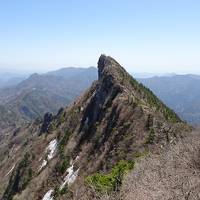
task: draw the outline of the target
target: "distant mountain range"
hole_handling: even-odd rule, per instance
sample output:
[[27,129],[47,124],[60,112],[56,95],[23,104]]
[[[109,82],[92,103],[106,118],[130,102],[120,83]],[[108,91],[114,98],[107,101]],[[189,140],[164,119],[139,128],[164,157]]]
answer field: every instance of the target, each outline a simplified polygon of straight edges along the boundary
[[[37,74],[34,74],[17,84],[13,86],[8,87],[0,89],[0,117],[0,128],[10,122],[13,124],[18,123],[22,121],[30,121],[39,117],[43,117],[46,112],[51,112],[55,113],[62,107],[64,107],[70,103],[85,90],[89,87],[94,80],[97,79],[97,69],[93,67],[88,68],[64,68],[59,70],[46,73],[41,75]],[[12,117],[11,119],[10,114]]]
[[28,78],[29,75],[28,74],[12,73],[8,72],[10,73],[2,73],[4,72],[0,73],[0,88],[10,87],[18,84],[27,78]]
[[174,73],[131,73],[132,76],[136,78],[151,78],[156,76],[161,77],[165,76],[169,77],[177,75]]
[[[23,122],[29,122],[37,118],[43,118],[43,116],[46,112],[57,113],[60,108],[70,104],[78,96],[90,86],[93,81],[97,79],[97,68],[93,67],[87,68],[78,68],[71,67],[67,68],[63,68],[55,71],[51,71],[44,74],[33,74],[27,78],[25,75],[17,78],[6,76],[4,77],[4,81],[11,82],[7,86],[0,89],[0,127],[3,128],[9,127],[21,124]],[[151,74],[146,74],[136,74],[137,80],[152,90],[164,103],[171,108],[184,120],[192,124],[200,124],[200,88],[198,87],[200,83],[200,76],[196,75],[183,75],[167,74],[164,76],[156,76],[149,78],[137,78],[140,77],[145,77]]]
[[174,110],[175,110],[178,115],[183,119],[192,124],[200,124],[200,86],[199,88],[200,82],[200,76],[198,75],[193,75],[187,74],[189,75],[177,75],[169,77],[156,77],[141,79],[137,79],[152,90],[165,104]]

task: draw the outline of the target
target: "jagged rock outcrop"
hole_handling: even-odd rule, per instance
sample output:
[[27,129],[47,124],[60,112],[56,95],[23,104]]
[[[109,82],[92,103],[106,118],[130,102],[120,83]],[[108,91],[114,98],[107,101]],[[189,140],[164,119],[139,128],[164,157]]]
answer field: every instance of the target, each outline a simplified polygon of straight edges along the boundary
[[[109,172],[115,164],[122,160],[133,161],[137,155],[149,150],[156,151],[164,145],[171,143],[175,143],[178,138],[183,136],[190,128],[187,124],[183,123],[177,115],[167,107],[148,89],[131,77],[120,64],[110,57],[103,55],[99,58],[98,65],[98,81],[94,82],[90,89],[88,90],[72,104],[65,109],[60,111],[58,116],[52,117],[46,116],[45,128],[51,126],[50,130],[51,134],[44,134],[38,137],[37,131],[33,132],[31,136],[31,143],[27,148],[21,147],[17,151],[26,152],[30,152],[35,155],[29,166],[34,172],[32,178],[23,191],[17,195],[17,199],[41,199],[45,195],[58,195],[60,199],[70,198],[81,199],[84,192],[85,177],[98,171]],[[49,144],[51,148],[51,142],[57,140],[56,153],[49,159],[44,158],[49,155],[45,147]],[[64,184],[69,184],[70,189],[66,194],[60,195],[59,188]],[[41,163],[42,159],[49,162]],[[72,184],[75,180],[76,184]]]
[[46,113],[44,116],[43,123],[41,127],[40,133],[42,133],[40,134],[48,132],[49,126],[51,122],[53,119],[53,114],[51,113]]

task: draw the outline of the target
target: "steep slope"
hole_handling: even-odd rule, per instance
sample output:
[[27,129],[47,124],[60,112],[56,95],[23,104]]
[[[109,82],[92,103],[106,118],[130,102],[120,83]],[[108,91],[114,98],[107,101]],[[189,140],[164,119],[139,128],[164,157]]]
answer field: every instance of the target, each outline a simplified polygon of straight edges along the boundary
[[[9,110],[17,115],[16,120],[12,120],[12,124],[19,124],[22,120],[26,121],[30,121],[42,116],[47,112],[51,112],[56,113],[60,107],[64,107],[70,103],[86,89],[90,86],[90,85],[97,77],[97,70],[91,67],[86,69],[80,68],[64,68],[64,69],[40,75],[36,74],[31,75],[30,77],[14,87],[10,87],[0,90],[0,104],[4,110]],[[1,112],[1,108],[0,113],[2,115],[6,115],[5,118],[9,118],[9,114]],[[7,121],[3,120],[2,123],[9,122],[11,119]]]
[[[92,188],[96,188],[106,190],[114,190],[118,188],[124,170],[128,170],[134,164],[134,159],[138,157],[138,154],[145,154],[148,150],[157,151],[167,144],[174,143],[190,129],[186,124],[182,122],[176,114],[162,103],[151,91],[140,84],[134,79],[112,58],[103,55],[99,58],[98,65],[98,81],[94,82],[90,89],[88,90],[72,104],[64,110],[60,110],[56,116],[46,116],[43,124],[33,125],[24,129],[17,134],[18,142],[20,137],[26,138],[26,143],[22,142],[16,143],[16,136],[14,136],[10,145],[13,148],[8,157],[4,157],[3,163],[0,167],[0,176],[5,178],[1,181],[8,184],[6,188],[4,183],[1,187],[5,189],[3,200],[16,199],[20,200],[29,199],[64,199],[69,198],[80,199],[84,199],[86,194],[88,199],[93,199],[94,193],[87,193],[89,185],[94,184]],[[88,176],[98,171],[104,173],[112,173],[106,178],[100,175],[88,177]],[[14,162],[15,166],[11,169],[13,173],[6,172]],[[105,183],[105,178],[108,185],[104,185]],[[8,177],[11,177],[8,183]],[[98,177],[101,177],[99,183]],[[6,173],[10,175],[5,176]]]
[[177,76],[167,77],[156,77],[144,79],[139,79],[140,83],[141,82],[148,87],[164,102],[171,108],[175,110],[180,116],[183,120],[185,120],[189,123],[198,125],[200,122],[200,105],[199,101],[200,95],[200,87],[199,89],[200,82],[200,76],[194,75],[175,75]]

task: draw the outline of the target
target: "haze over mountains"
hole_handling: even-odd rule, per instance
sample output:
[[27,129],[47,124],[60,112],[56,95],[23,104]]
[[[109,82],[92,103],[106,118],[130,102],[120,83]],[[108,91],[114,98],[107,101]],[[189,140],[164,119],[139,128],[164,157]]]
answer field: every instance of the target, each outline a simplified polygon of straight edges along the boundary
[[[2,88],[0,91],[0,102],[1,108],[0,110],[2,118],[2,123],[9,122],[14,124],[24,120],[29,121],[43,116],[46,112],[56,113],[60,108],[65,106],[72,102],[78,95],[90,86],[91,82],[95,80],[97,77],[96,69],[91,67],[86,69],[82,68],[67,68],[44,74],[40,75],[36,74],[31,75],[30,77],[11,87]],[[13,117],[10,120],[10,114],[11,112]]]
[[0,1],[0,200],[200,200],[200,36],[200,1],[166,0],[119,1],[113,0],[93,1],[89,0],[61,1],[36,0],[12,1]]
[[[191,105],[196,99],[186,94],[189,90],[195,89],[189,94],[199,96],[197,85],[200,77],[195,75],[156,77],[135,80],[131,75],[130,76],[118,62],[109,56],[101,55],[98,62],[98,68],[69,68],[51,72],[42,75],[34,74],[17,85],[0,90],[5,94],[0,97],[2,114],[1,115],[2,126],[0,138],[0,199],[5,200],[62,200],[67,199],[72,200],[130,200],[134,199],[155,200],[183,199],[198,200],[199,196],[200,173],[199,166],[199,130],[192,127],[185,122],[170,108],[163,103],[167,100],[175,105],[185,106],[185,98]],[[149,85],[151,89],[158,93],[164,100],[162,101],[149,89],[142,84]],[[194,112],[195,116],[199,112]]]
[[[72,67],[68,68],[63,68],[59,70],[48,72],[40,75],[38,74],[33,74],[29,77],[26,75],[8,74],[1,80],[5,83],[0,90],[0,126],[3,130],[8,127],[14,127],[28,121],[29,122],[37,118],[43,118],[43,115],[48,112],[53,113],[57,113],[60,108],[64,107],[70,103],[86,89],[88,88],[93,81],[97,79],[97,69],[93,67],[87,68],[75,68]],[[136,74],[137,80],[141,82],[148,87],[167,105],[179,114],[182,119],[192,124],[200,125],[200,114],[199,105],[200,91],[198,86],[200,81],[200,76],[196,75],[185,75],[165,74],[165,76],[155,76],[148,78],[143,78],[154,75],[152,74],[141,73],[143,74]]]
[[[148,154],[149,151],[160,151],[165,145],[174,144],[188,132],[192,129],[178,117],[171,109],[166,106],[148,89],[131,77],[119,63],[109,56],[102,55],[99,59],[98,64],[98,80],[93,82],[89,89],[87,90],[69,106],[65,108],[48,120],[48,124],[45,120],[37,122],[22,127],[13,134],[11,136],[8,142],[4,142],[4,148],[0,152],[1,161],[0,166],[0,189],[2,200],[9,200],[13,199],[22,200],[28,199],[30,200],[75,199],[79,200],[90,199],[98,199],[100,194],[106,193],[117,192],[121,186],[123,178],[126,173],[134,168],[137,158]],[[32,78],[38,80],[37,75],[33,75]],[[44,126],[48,126],[48,129],[43,129]]]
[[21,82],[27,78],[28,78],[29,74],[23,74],[8,72],[1,72],[0,75],[0,88],[3,88],[12,86],[16,85]]
[[196,124],[196,125],[200,124],[200,86],[199,88],[200,82],[200,76],[198,75],[191,75],[187,74],[189,75],[180,75],[160,77],[155,77],[144,79],[137,79],[141,82],[148,87],[167,105],[171,108],[176,111],[177,114],[184,120],[192,124]]

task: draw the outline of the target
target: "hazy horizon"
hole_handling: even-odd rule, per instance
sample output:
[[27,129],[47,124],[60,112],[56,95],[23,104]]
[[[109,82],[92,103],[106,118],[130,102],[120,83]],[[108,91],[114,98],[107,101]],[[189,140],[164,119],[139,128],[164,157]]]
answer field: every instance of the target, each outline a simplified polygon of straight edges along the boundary
[[[8,73],[27,74],[38,73],[40,74],[48,72],[53,71],[59,70],[63,68],[71,68],[69,67],[78,68],[86,68],[93,67],[97,68],[97,64],[95,65],[96,64],[89,66],[69,66],[65,65],[61,66],[54,66],[50,67],[46,66],[42,66],[38,68],[33,67],[29,67],[27,64],[27,67],[13,66],[9,66],[5,67],[5,65],[2,65],[2,67],[0,63],[0,73]],[[200,69],[196,71],[193,71],[188,68],[188,70],[183,71],[179,71],[173,70],[175,71],[164,70],[166,71],[159,70],[155,70],[149,71],[151,70],[144,71],[145,68],[136,67],[124,66],[123,64],[123,66],[129,73],[146,74],[153,74],[157,75],[164,74],[175,74],[180,75],[189,74],[200,75]]]
[[[6,78],[19,77],[28,77],[35,73],[42,74],[43,74],[54,71],[59,70],[65,68],[88,68],[93,67],[98,68],[95,66],[84,66],[86,67],[78,66],[72,66],[66,67],[68,66],[62,66],[64,67],[60,67],[50,70],[52,69],[47,70],[49,69],[36,69],[36,71],[33,67],[31,70],[17,69],[0,69],[0,81],[2,77],[2,76],[6,75]],[[200,75],[200,73],[176,73],[172,71],[173,72],[147,72],[143,71],[139,72],[135,71],[131,71],[131,69],[127,69],[127,70],[133,77],[138,78],[148,78],[158,76],[166,76],[183,75]]]
[[130,72],[145,73],[181,73],[200,74],[200,61],[198,52],[200,52],[200,28],[199,24],[200,18],[200,1],[194,0],[174,0],[164,1],[154,0],[150,1],[146,0],[139,1],[133,0],[118,1],[110,0],[95,1],[89,0],[66,1],[62,0],[55,1],[51,0],[35,0],[25,1],[19,0],[11,2],[5,1],[0,3],[0,70],[7,69],[21,71],[44,72],[70,66],[81,67],[96,66],[97,61],[100,54],[104,53],[113,57]]

